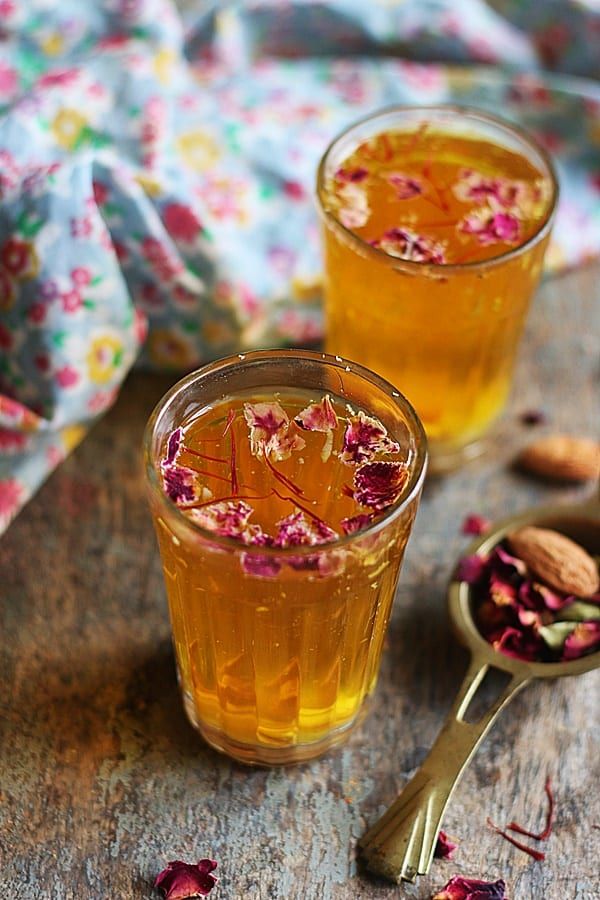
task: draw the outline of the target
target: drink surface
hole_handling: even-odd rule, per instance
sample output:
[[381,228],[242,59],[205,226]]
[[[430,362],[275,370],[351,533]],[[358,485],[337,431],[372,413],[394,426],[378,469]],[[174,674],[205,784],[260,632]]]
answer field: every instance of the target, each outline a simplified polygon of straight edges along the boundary
[[[155,510],[155,523],[161,549],[179,671],[186,709],[192,721],[212,744],[240,758],[267,761],[290,761],[314,755],[314,746],[328,745],[353,724],[365,697],[373,688],[401,560],[416,506],[416,499],[375,534],[354,532],[369,523],[352,521],[356,514],[377,517],[400,498],[413,464],[407,433],[388,436],[381,423],[349,408],[335,396],[285,390],[266,396],[257,392],[232,396],[200,413],[177,434],[176,468],[194,467],[194,498],[178,498],[180,509],[206,531],[236,538],[237,544],[218,545],[207,534],[185,537]],[[352,497],[362,486],[360,473],[380,463],[404,474],[387,494],[379,489]],[[272,441],[263,423],[280,421],[277,406],[287,418]],[[161,466],[167,492],[172,445],[172,434]],[[240,502],[251,508],[251,514],[220,516],[214,511],[240,511]],[[351,546],[340,547],[336,538],[352,533]],[[305,428],[294,422],[304,412]]]
[[[553,197],[550,181],[522,154],[493,143],[489,137],[438,131],[435,124],[424,122],[412,131],[390,131],[371,137],[356,147],[320,187],[321,204],[333,217],[324,217],[324,285],[328,351],[362,363],[394,384],[414,405],[427,431],[432,469],[443,469],[476,447],[505,404],[511,384],[515,355],[531,297],[539,278],[550,229],[534,240],[549,214]],[[402,259],[418,264],[403,269]]]
[[419,262],[454,265],[493,258],[525,243],[538,229],[548,210],[549,184],[540,171],[522,155],[484,139],[441,132],[426,123],[413,131],[384,132],[363,142],[343,162],[326,186],[324,205],[348,228],[367,243],[393,256]]

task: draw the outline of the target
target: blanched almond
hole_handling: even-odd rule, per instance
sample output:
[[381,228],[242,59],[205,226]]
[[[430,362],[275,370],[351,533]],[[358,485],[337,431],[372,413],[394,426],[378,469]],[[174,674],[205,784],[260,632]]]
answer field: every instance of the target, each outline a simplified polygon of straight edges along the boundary
[[519,466],[525,470],[549,479],[573,481],[585,481],[600,478],[600,444],[588,438],[562,434],[555,434],[541,438],[527,446],[520,454],[517,460]]
[[583,597],[589,596],[597,592],[600,586],[600,579],[596,563],[583,547],[557,531],[529,526],[507,536],[512,551],[527,565],[530,572],[550,587],[565,593]]

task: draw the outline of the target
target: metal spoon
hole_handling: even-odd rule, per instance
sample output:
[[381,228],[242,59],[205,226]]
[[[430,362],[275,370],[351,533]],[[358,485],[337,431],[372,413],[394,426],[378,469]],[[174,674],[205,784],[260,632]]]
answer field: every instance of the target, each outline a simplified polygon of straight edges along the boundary
[[[393,804],[359,841],[359,851],[371,871],[396,882],[405,881],[414,882],[418,874],[427,874],[430,868],[442,819],[456,784],[501,711],[518,692],[534,679],[581,674],[600,666],[600,651],[568,662],[546,663],[521,661],[498,652],[480,634],[472,618],[471,589],[465,582],[452,581],[448,597],[451,623],[458,638],[471,651],[470,665],[446,721],[424,762]],[[580,543],[592,554],[600,554],[600,502],[580,506],[557,506],[533,509],[503,521],[491,532],[473,542],[464,555],[486,554],[511,531],[526,525],[536,525],[558,530]],[[510,674],[510,680],[501,694],[476,723],[466,722],[465,716],[481,682],[490,668]]]

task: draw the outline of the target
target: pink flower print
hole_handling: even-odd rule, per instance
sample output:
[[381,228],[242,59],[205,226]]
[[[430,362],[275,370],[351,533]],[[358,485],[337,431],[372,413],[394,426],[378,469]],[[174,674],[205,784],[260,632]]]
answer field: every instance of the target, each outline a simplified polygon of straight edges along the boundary
[[0,481],[0,523],[7,524],[11,520],[18,510],[24,493],[22,484],[13,478]]
[[6,428],[0,428],[0,454],[17,453],[24,450],[27,444],[28,440],[27,436],[21,432],[16,431]]
[[102,182],[95,180],[93,182],[93,188],[94,196],[95,200],[98,205],[102,205],[106,203],[108,198],[108,187]]
[[59,386],[63,388],[69,388],[74,386],[79,382],[80,378],[79,374],[75,368],[67,364],[59,369],[55,373],[55,379]]
[[44,322],[47,314],[47,308],[43,303],[35,302],[29,307],[27,314],[28,321],[34,324],[40,324]]
[[16,70],[0,60],[0,96],[8,97],[14,93],[18,86],[18,78]]
[[44,374],[48,372],[50,368],[50,359],[47,353],[39,353],[34,358],[34,363],[36,367],[40,372]]
[[80,292],[76,289],[72,289],[61,294],[62,307],[65,312],[70,313],[76,313],[83,305],[83,301]]
[[296,181],[284,181],[283,186],[283,191],[285,196],[293,200],[302,200],[306,194],[302,185]]
[[39,78],[37,82],[37,87],[51,87],[66,86],[72,84],[79,76],[80,70],[76,68],[69,68],[47,73]]
[[498,242],[502,242],[514,244],[518,242],[520,235],[520,224],[518,219],[513,215],[507,212],[494,212],[487,209],[473,211],[463,219],[458,229],[464,233],[475,235],[482,245],[487,245]]
[[12,347],[14,342],[13,337],[10,331],[0,322],[0,348],[8,350]]
[[8,272],[14,277],[18,279],[32,277],[35,273],[37,269],[37,258],[32,244],[19,238],[13,236],[5,242],[0,252],[0,258],[3,265]]
[[190,242],[194,240],[202,230],[202,224],[192,209],[188,206],[177,203],[170,203],[164,209],[163,214],[163,218],[166,229],[172,237],[186,242]]
[[78,286],[87,286],[91,281],[92,276],[88,267],[77,267],[71,270],[71,279],[74,284]]
[[136,307],[134,310],[134,333],[137,344],[141,346],[144,342],[148,333],[148,319],[144,312]]
[[49,301],[56,299],[60,294],[58,286],[55,280],[49,278],[48,280],[42,281],[39,286],[39,292],[44,300]]
[[126,246],[121,242],[113,239],[113,249],[119,262],[122,263],[128,260],[129,256],[129,252]]
[[167,247],[157,239],[152,237],[146,237],[141,245],[141,251],[143,256],[148,262],[155,273],[159,278],[166,281],[170,280],[183,271],[183,265],[179,259],[173,255]]
[[112,404],[116,397],[117,389],[106,391],[99,391],[90,397],[87,403],[88,410],[94,414],[97,414],[107,409]]
[[0,0],[0,20],[7,18],[14,13],[16,8],[14,0]]
[[16,298],[16,286],[14,281],[7,270],[0,266],[0,310],[5,310],[11,308]]
[[87,217],[78,218],[72,217],[70,221],[70,225],[71,235],[74,237],[89,237],[92,233],[93,228],[91,218]]

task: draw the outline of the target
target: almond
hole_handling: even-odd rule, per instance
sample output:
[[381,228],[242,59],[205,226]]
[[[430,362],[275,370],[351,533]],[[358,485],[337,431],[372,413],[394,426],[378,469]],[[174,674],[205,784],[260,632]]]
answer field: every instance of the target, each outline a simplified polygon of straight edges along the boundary
[[553,530],[527,526],[507,536],[512,550],[527,566],[530,571],[548,586],[562,592],[583,597],[590,596],[598,591],[600,584],[598,569],[593,559],[581,546],[562,534]]
[[600,444],[588,438],[562,434],[554,434],[542,438],[528,445],[520,454],[517,460],[519,466],[525,470],[549,479],[572,481],[584,481],[600,478]]

